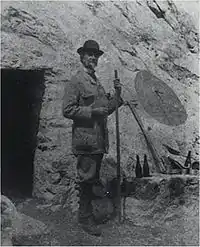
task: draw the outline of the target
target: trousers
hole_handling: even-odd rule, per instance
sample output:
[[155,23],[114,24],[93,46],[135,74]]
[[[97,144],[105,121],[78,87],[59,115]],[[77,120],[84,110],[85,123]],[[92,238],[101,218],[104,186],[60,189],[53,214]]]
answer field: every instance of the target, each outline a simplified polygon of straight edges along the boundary
[[88,166],[92,166],[96,167],[92,174],[90,174],[89,179],[87,178],[85,179],[79,175],[80,180],[79,187],[79,222],[83,223],[93,216],[92,209],[92,200],[94,199],[92,190],[94,183],[96,183],[99,179],[101,164],[103,158],[103,154],[96,154],[92,155],[79,155],[78,158],[79,167],[81,167],[80,161],[81,162],[85,163],[86,160]]

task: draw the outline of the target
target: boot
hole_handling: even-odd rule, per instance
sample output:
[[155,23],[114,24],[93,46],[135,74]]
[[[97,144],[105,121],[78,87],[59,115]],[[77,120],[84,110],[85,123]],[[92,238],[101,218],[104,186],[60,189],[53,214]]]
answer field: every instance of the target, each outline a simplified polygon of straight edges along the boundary
[[85,219],[86,219],[93,215],[92,214],[91,193],[91,185],[85,182],[81,182],[79,185],[79,218],[79,222],[85,221]]
[[100,228],[96,225],[93,219],[93,217],[89,217],[89,218],[85,220],[80,222],[81,221],[79,221],[81,225],[81,228],[86,232],[91,235],[98,236],[98,237],[101,236],[102,232]]
[[82,229],[90,235],[99,236],[101,235],[101,229],[98,228],[95,223],[93,219],[92,208],[92,202],[91,204],[92,198],[92,185],[86,182],[82,182],[81,184],[80,182],[80,192],[79,211],[79,219],[78,219]]

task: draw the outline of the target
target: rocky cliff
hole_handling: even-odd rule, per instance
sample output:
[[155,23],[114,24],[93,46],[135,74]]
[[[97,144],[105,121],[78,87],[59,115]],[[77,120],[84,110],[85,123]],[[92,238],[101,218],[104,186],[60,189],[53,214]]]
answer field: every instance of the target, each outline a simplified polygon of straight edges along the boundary
[[[160,1],[147,0],[143,1],[83,1],[49,2],[45,1],[3,2],[2,7],[1,23],[2,37],[1,68],[26,69],[36,70],[40,68],[46,69],[45,76],[45,90],[40,117],[38,137],[38,147],[35,154],[35,194],[51,199],[61,200],[58,194],[68,193],[65,188],[71,184],[70,178],[75,174],[75,167],[74,158],[71,154],[71,121],[63,118],[61,111],[62,98],[65,85],[80,64],[76,49],[83,45],[84,41],[88,39],[94,39],[100,43],[101,48],[105,53],[100,60],[97,73],[106,90],[112,92],[113,88],[114,69],[118,70],[119,76],[124,86],[122,94],[125,99],[133,99],[137,101],[137,111],[154,143],[156,148],[160,154],[166,154],[166,151],[161,144],[167,144],[186,155],[190,149],[194,158],[198,157],[199,140],[198,123],[198,98],[199,94],[198,87],[199,74],[198,69],[198,30],[189,14],[172,0]],[[134,85],[135,75],[141,70],[147,70],[165,82],[176,93],[187,113],[187,119],[185,123],[178,126],[168,126],[160,123],[146,112],[137,98]],[[151,157],[140,129],[127,107],[123,106],[120,110],[120,126],[122,166],[125,168],[125,172],[130,173],[127,161],[130,154],[134,160],[137,153],[141,155],[148,152],[148,159],[151,164]],[[109,117],[110,155],[115,158],[115,114]]]

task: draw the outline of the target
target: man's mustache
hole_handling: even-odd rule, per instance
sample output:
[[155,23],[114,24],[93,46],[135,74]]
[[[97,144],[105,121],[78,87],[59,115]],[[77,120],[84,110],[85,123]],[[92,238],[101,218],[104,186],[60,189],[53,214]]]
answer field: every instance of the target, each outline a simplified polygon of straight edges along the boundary
[[97,64],[97,61],[93,60],[88,62],[91,63]]

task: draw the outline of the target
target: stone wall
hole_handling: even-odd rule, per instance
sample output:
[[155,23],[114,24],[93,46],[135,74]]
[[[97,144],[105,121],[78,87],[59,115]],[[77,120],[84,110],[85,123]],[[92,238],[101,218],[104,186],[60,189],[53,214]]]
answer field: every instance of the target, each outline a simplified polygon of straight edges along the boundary
[[[1,31],[2,41],[1,68],[29,69],[46,68],[45,79],[45,92],[41,111],[38,138],[38,145],[35,155],[35,174],[34,195],[51,200],[62,200],[57,194],[69,193],[65,190],[72,185],[71,179],[76,175],[75,160],[71,152],[71,121],[63,118],[61,108],[64,86],[79,66],[79,58],[76,51],[87,39],[96,39],[106,54],[100,59],[97,73],[107,91],[113,92],[113,85],[114,69],[117,69],[121,81],[125,86],[122,93],[125,99],[138,99],[134,89],[134,79],[138,71],[145,69],[150,71],[173,89],[186,109],[188,116],[187,121],[182,125],[173,127],[161,124],[146,113],[138,101],[137,111],[143,122],[157,149],[160,154],[168,153],[161,144],[167,144],[186,155],[188,150],[192,150],[193,158],[198,158],[199,137],[198,126],[198,98],[199,94],[198,87],[198,28],[194,25],[190,16],[182,10],[171,0],[163,1],[144,1],[120,2],[114,1],[87,1],[81,2],[75,1],[57,2],[37,1],[14,2],[8,1],[2,3],[2,14]],[[123,106],[119,111],[120,117],[121,150],[122,164],[126,173],[131,173],[127,161],[131,154],[134,164],[136,153],[142,157],[147,152],[150,164],[152,163],[151,156],[148,150],[143,136],[136,122],[127,107]],[[109,117],[110,155],[115,158],[116,154],[115,147],[115,114]]]

